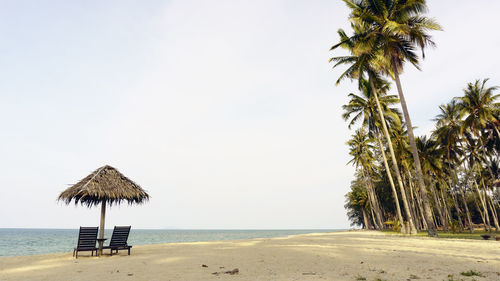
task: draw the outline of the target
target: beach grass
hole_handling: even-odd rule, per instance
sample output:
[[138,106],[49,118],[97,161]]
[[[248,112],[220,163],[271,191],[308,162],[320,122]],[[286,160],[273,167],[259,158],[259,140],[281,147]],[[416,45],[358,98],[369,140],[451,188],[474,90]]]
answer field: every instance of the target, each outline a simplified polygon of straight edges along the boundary
[[[491,233],[487,231],[483,230],[476,230],[472,233],[466,231],[453,233],[451,232],[438,231],[438,238],[459,239],[464,239],[483,240],[482,235],[491,235],[491,236],[490,240],[494,240],[495,235],[499,237],[500,237],[500,232],[493,232]],[[407,235],[391,230],[384,230],[381,232],[393,235]],[[415,235],[413,236],[422,237],[427,237],[428,235],[426,231],[420,231]]]
[[479,272],[472,270],[468,270],[470,271],[462,272],[461,271],[461,275],[466,276],[475,276],[484,277],[483,274],[482,274]]

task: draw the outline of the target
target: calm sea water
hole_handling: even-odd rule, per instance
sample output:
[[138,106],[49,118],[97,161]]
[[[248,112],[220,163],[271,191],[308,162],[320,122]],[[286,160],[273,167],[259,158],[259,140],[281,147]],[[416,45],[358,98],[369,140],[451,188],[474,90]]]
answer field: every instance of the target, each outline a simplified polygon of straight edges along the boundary
[[[30,255],[72,251],[77,242],[78,233],[78,229],[4,229],[0,228],[0,256],[13,256]],[[192,242],[262,238],[282,237],[291,235],[313,233],[340,231],[341,230],[316,230],[312,229],[308,230],[152,230],[132,229],[128,240],[130,245],[140,245],[166,243],[181,242]],[[105,230],[105,238],[110,238],[112,230]]]

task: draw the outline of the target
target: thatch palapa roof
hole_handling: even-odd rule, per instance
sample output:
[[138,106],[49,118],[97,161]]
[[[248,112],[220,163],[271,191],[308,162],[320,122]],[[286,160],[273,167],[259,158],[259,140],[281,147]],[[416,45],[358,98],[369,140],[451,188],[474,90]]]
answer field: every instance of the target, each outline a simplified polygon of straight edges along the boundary
[[115,204],[119,204],[124,200],[130,204],[135,203],[141,204],[149,199],[149,195],[137,184],[125,176],[116,169],[107,165],[96,170],[86,177],[74,185],[68,188],[59,195],[58,200],[63,201],[68,205],[73,199],[76,204],[80,203],[89,207],[96,205],[102,202],[108,202],[110,205]]

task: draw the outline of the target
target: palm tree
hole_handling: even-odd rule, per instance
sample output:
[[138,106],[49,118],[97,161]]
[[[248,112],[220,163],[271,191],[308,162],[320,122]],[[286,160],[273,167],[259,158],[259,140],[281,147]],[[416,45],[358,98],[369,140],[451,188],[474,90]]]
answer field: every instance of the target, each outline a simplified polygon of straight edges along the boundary
[[379,76],[379,68],[385,68],[381,65],[387,64],[387,61],[383,60],[380,55],[365,46],[371,39],[366,25],[351,25],[354,31],[354,35],[350,37],[341,29],[338,32],[340,39],[339,43],[331,47],[330,51],[340,47],[350,51],[350,56],[332,57],[329,62],[335,62],[334,67],[347,64],[349,67],[341,75],[337,81],[338,85],[342,79],[348,78],[353,79],[358,79],[359,83],[366,73],[367,74],[371,89],[374,93],[374,96],[381,121],[383,131],[386,138],[389,150],[393,164],[393,168],[401,191],[401,195],[406,215],[408,219],[408,226],[410,234],[416,234],[417,232],[413,218],[409,206],[405,190],[390,138],[385,119],[378,97],[377,89],[375,83],[381,79]]
[[483,140],[484,131],[488,128],[488,124],[498,135],[498,129],[495,124],[499,123],[498,115],[500,103],[496,102],[500,95],[493,92],[499,88],[497,86],[486,88],[487,79],[481,80],[477,80],[473,83],[468,83],[467,87],[464,91],[464,96],[457,98],[460,112],[464,117],[462,128],[464,130],[470,130],[475,137],[479,140],[484,156],[486,156],[486,146]]
[[356,24],[370,27],[365,37],[370,39],[364,42],[365,46],[370,48],[374,54],[382,55],[386,62],[380,65],[388,75],[392,76],[396,83],[405,121],[407,127],[409,140],[417,176],[423,201],[429,236],[437,236],[437,232],[432,220],[431,211],[420,162],[413,132],[412,123],[408,111],[399,76],[403,69],[404,63],[408,61],[418,68],[419,59],[415,52],[417,48],[421,48],[424,57],[424,47],[435,45],[427,31],[442,29],[434,20],[420,15],[427,10],[426,0],[387,0],[383,1],[377,0],[343,0],[351,10],[350,20]]
[[[443,175],[443,151],[438,146],[436,141],[426,136],[421,137],[417,137],[416,142],[419,153],[420,160],[422,164],[422,168],[427,180],[428,186],[436,186],[432,189],[432,193],[434,201],[441,223],[446,231],[448,230],[448,223],[450,219],[449,211],[447,212],[445,196],[438,194],[442,192],[442,188],[441,184]],[[442,200],[439,199],[440,196]]]
[[355,179],[351,183],[351,191],[346,194],[346,203],[344,206],[347,210],[347,215],[350,221],[352,222],[351,225],[362,225],[366,229],[370,229],[371,227],[368,210],[370,209],[370,206],[366,190],[367,189],[363,188],[364,184],[363,185],[364,180],[361,175],[357,172],[355,175]]
[[363,180],[359,178],[359,174],[356,174],[356,178],[351,184],[351,191],[346,195],[346,199],[347,203],[345,207],[352,211],[347,215],[352,219],[359,219],[359,210],[361,210],[362,220],[363,218],[363,224],[365,229],[371,229],[370,216],[367,210],[370,210],[370,203],[368,198],[366,189],[363,188],[362,185]]
[[[491,231],[490,221],[486,199],[483,197],[483,193],[486,194],[485,190],[484,183],[481,179],[481,173],[483,168],[481,164],[484,162],[484,157],[480,150],[479,141],[473,137],[470,133],[464,131],[465,141],[465,160],[468,164],[469,170],[467,174],[467,178],[471,181],[478,195],[481,206],[483,209],[481,211],[478,205],[478,210],[481,214],[482,219],[484,224],[489,231]],[[480,184],[483,184],[483,192],[481,192],[480,188]]]
[[460,148],[460,144],[462,141],[461,137],[462,123],[460,109],[455,99],[448,103],[439,107],[440,113],[434,119],[436,122],[436,128],[433,133],[435,137],[446,152],[446,158],[451,170],[451,165],[454,163],[458,163],[459,157],[463,154]]
[[347,143],[350,148],[349,154],[353,157],[348,163],[348,164],[352,163],[355,167],[359,169],[365,181],[367,194],[371,204],[370,205],[374,210],[377,217],[377,225],[379,229],[383,229],[383,220],[381,211],[373,187],[373,183],[371,177],[371,171],[373,168],[374,157],[372,152],[373,148],[372,139],[362,130],[358,129],[352,137]]
[[[477,156],[476,171],[480,174],[480,166],[482,162],[489,171],[492,181],[497,180],[491,168],[491,161],[488,162],[486,141],[484,139],[488,137],[486,131],[488,127],[492,127],[494,132],[498,135],[498,129],[495,124],[499,122],[498,117],[498,112],[500,107],[500,103],[496,102],[500,95],[493,92],[499,87],[486,87],[487,79],[477,80],[473,83],[468,83],[467,87],[464,91],[464,96],[457,98],[461,114],[464,116],[462,131],[469,131],[475,138],[478,146],[481,152],[481,157]],[[482,178],[480,182],[483,187],[483,194],[478,190],[479,197],[484,210],[487,225],[490,224],[489,220],[486,187]],[[495,227],[498,229],[498,220],[494,218]],[[472,139],[469,143],[473,145]],[[495,213],[492,208],[492,213]]]
[[[422,201],[418,193],[414,192],[413,176],[411,173],[411,167],[412,163],[411,158],[411,154],[408,142],[408,136],[404,125],[399,126],[390,126],[391,133],[391,137],[395,151],[402,169],[405,180],[408,183],[409,191],[406,189],[409,193],[407,197],[410,198],[409,201],[415,222],[417,228],[423,229],[427,228],[423,213]],[[419,225],[419,218],[417,208],[420,213],[423,222]],[[418,191],[418,189],[414,191]]]
[[[432,134],[441,148],[445,151],[446,163],[448,169],[449,186],[452,190],[454,183],[458,183],[458,177],[455,169],[460,163],[460,157],[463,156],[463,151],[461,147],[462,139],[461,128],[462,130],[462,117],[456,100],[452,100],[450,103],[439,106],[440,112],[434,120],[436,123],[436,128]],[[473,232],[471,216],[466,202],[465,193],[463,192],[459,192],[462,196],[468,225],[471,232]],[[455,192],[451,191],[460,224],[461,224],[461,211]],[[457,185],[456,190],[464,191],[461,187]]]
[[[381,126],[379,113],[377,111],[377,103],[373,92],[370,83],[361,77],[359,85],[360,91],[360,95],[356,95],[352,93],[348,95],[351,99],[347,105],[342,106],[344,113],[342,116],[346,121],[350,120],[348,127],[350,128],[359,121],[362,121],[363,128],[367,128],[368,132],[376,136],[386,169],[393,194],[396,207],[396,213],[399,221],[403,222],[397,192],[394,184],[385,153],[380,137],[379,129]],[[378,88],[380,92],[379,102],[390,124],[399,124],[399,116],[397,110],[393,108],[389,108],[389,105],[399,102],[395,96],[386,94],[389,89],[389,84],[383,80],[378,80]],[[382,214],[376,216],[383,218]]]

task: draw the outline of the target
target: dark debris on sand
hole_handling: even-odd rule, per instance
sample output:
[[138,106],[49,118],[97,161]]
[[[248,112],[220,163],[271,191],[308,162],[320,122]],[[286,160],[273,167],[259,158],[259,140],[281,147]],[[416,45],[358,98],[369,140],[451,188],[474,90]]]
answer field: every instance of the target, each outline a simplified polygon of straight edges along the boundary
[[213,275],[226,274],[232,275],[239,274],[239,269],[237,268],[234,269],[229,271],[214,272],[212,273]]

